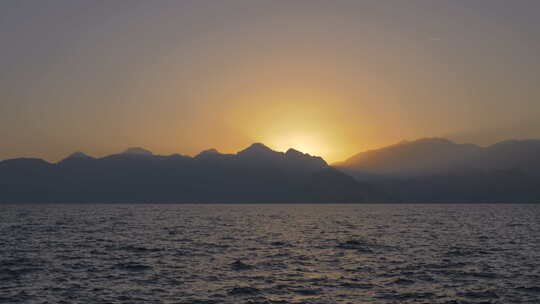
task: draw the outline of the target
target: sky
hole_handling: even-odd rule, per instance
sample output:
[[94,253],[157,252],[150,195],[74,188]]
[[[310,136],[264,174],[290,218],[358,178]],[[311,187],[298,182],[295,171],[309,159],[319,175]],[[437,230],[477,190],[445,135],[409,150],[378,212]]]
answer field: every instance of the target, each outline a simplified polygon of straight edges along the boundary
[[45,1],[7,0],[0,3],[0,158],[35,157],[56,161],[77,150],[98,156],[120,152],[129,146],[141,146],[160,154],[178,153],[192,155],[210,147],[225,152],[236,152],[255,142],[262,142],[277,151],[291,147],[323,157],[329,162],[338,161],[365,150],[423,137],[446,137],[456,141],[488,145],[507,138],[540,138],[540,0],[407,0],[265,0],[169,0],[144,1],[130,0],[104,1],[53,0]]

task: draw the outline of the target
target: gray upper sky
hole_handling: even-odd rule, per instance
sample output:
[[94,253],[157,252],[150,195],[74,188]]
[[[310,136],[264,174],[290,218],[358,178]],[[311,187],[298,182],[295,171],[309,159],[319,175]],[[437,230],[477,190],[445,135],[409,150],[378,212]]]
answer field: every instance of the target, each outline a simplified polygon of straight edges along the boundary
[[540,0],[408,0],[344,0],[328,1],[316,0],[138,1],[134,0],[100,1],[53,0],[45,1],[6,0],[0,2],[0,159],[27,156],[40,157],[55,161],[72,152],[81,150],[96,156],[117,152],[128,146],[143,146],[163,155],[175,152],[190,154],[212,147],[227,152],[234,152],[255,141],[261,141],[278,150],[291,146],[336,161],[366,149],[424,136],[444,136],[463,142],[489,144],[504,138],[540,138]]

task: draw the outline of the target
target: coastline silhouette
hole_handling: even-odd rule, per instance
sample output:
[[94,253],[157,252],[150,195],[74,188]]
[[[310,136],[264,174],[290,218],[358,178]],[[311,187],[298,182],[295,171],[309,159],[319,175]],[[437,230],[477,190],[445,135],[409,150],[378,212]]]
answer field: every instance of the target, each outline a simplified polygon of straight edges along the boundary
[[194,157],[175,154],[167,156],[155,155],[151,152],[142,148],[129,148],[125,152],[98,158],[91,157],[81,152],[77,152],[57,163],[49,163],[41,159],[21,158],[0,162],[0,202],[56,202],[69,203],[118,202],[181,203],[185,202],[224,203],[272,203],[319,202],[336,203],[365,201],[365,186],[344,173],[328,165],[323,159],[291,149],[284,153],[274,151],[259,142],[235,154],[223,154],[214,149],[204,151]]
[[175,203],[328,203],[407,202],[537,202],[540,197],[540,162],[537,157],[540,152],[540,140],[509,140],[485,148],[468,144],[456,144],[443,138],[427,138],[360,153],[343,162],[330,166],[321,158],[290,149],[285,152],[277,152],[258,142],[235,154],[224,154],[214,149],[205,150],[193,157],[177,154],[163,156],[139,147],[130,148],[121,153],[95,158],[78,151],[57,163],[50,163],[40,159],[28,158],[11,159],[0,162],[0,202],[7,203],[57,202],[62,203],[122,202]]

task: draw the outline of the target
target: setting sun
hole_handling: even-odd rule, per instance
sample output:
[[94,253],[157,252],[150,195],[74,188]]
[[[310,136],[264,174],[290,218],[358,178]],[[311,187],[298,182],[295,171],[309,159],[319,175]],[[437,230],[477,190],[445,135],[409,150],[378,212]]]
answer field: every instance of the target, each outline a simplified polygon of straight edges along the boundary
[[328,152],[327,148],[320,138],[318,138],[316,134],[296,134],[292,133],[294,134],[280,136],[276,136],[276,138],[269,138],[268,143],[277,150],[281,151],[285,151],[290,148],[312,155],[318,155],[321,153]]

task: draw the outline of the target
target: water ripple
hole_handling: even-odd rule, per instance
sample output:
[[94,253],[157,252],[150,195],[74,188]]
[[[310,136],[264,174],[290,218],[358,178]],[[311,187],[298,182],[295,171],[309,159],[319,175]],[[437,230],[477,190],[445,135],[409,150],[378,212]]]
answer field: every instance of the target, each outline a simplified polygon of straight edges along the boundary
[[540,303],[540,205],[211,205],[124,205],[0,205],[0,303],[158,303],[163,304],[284,303],[435,303],[454,304],[477,303]]

